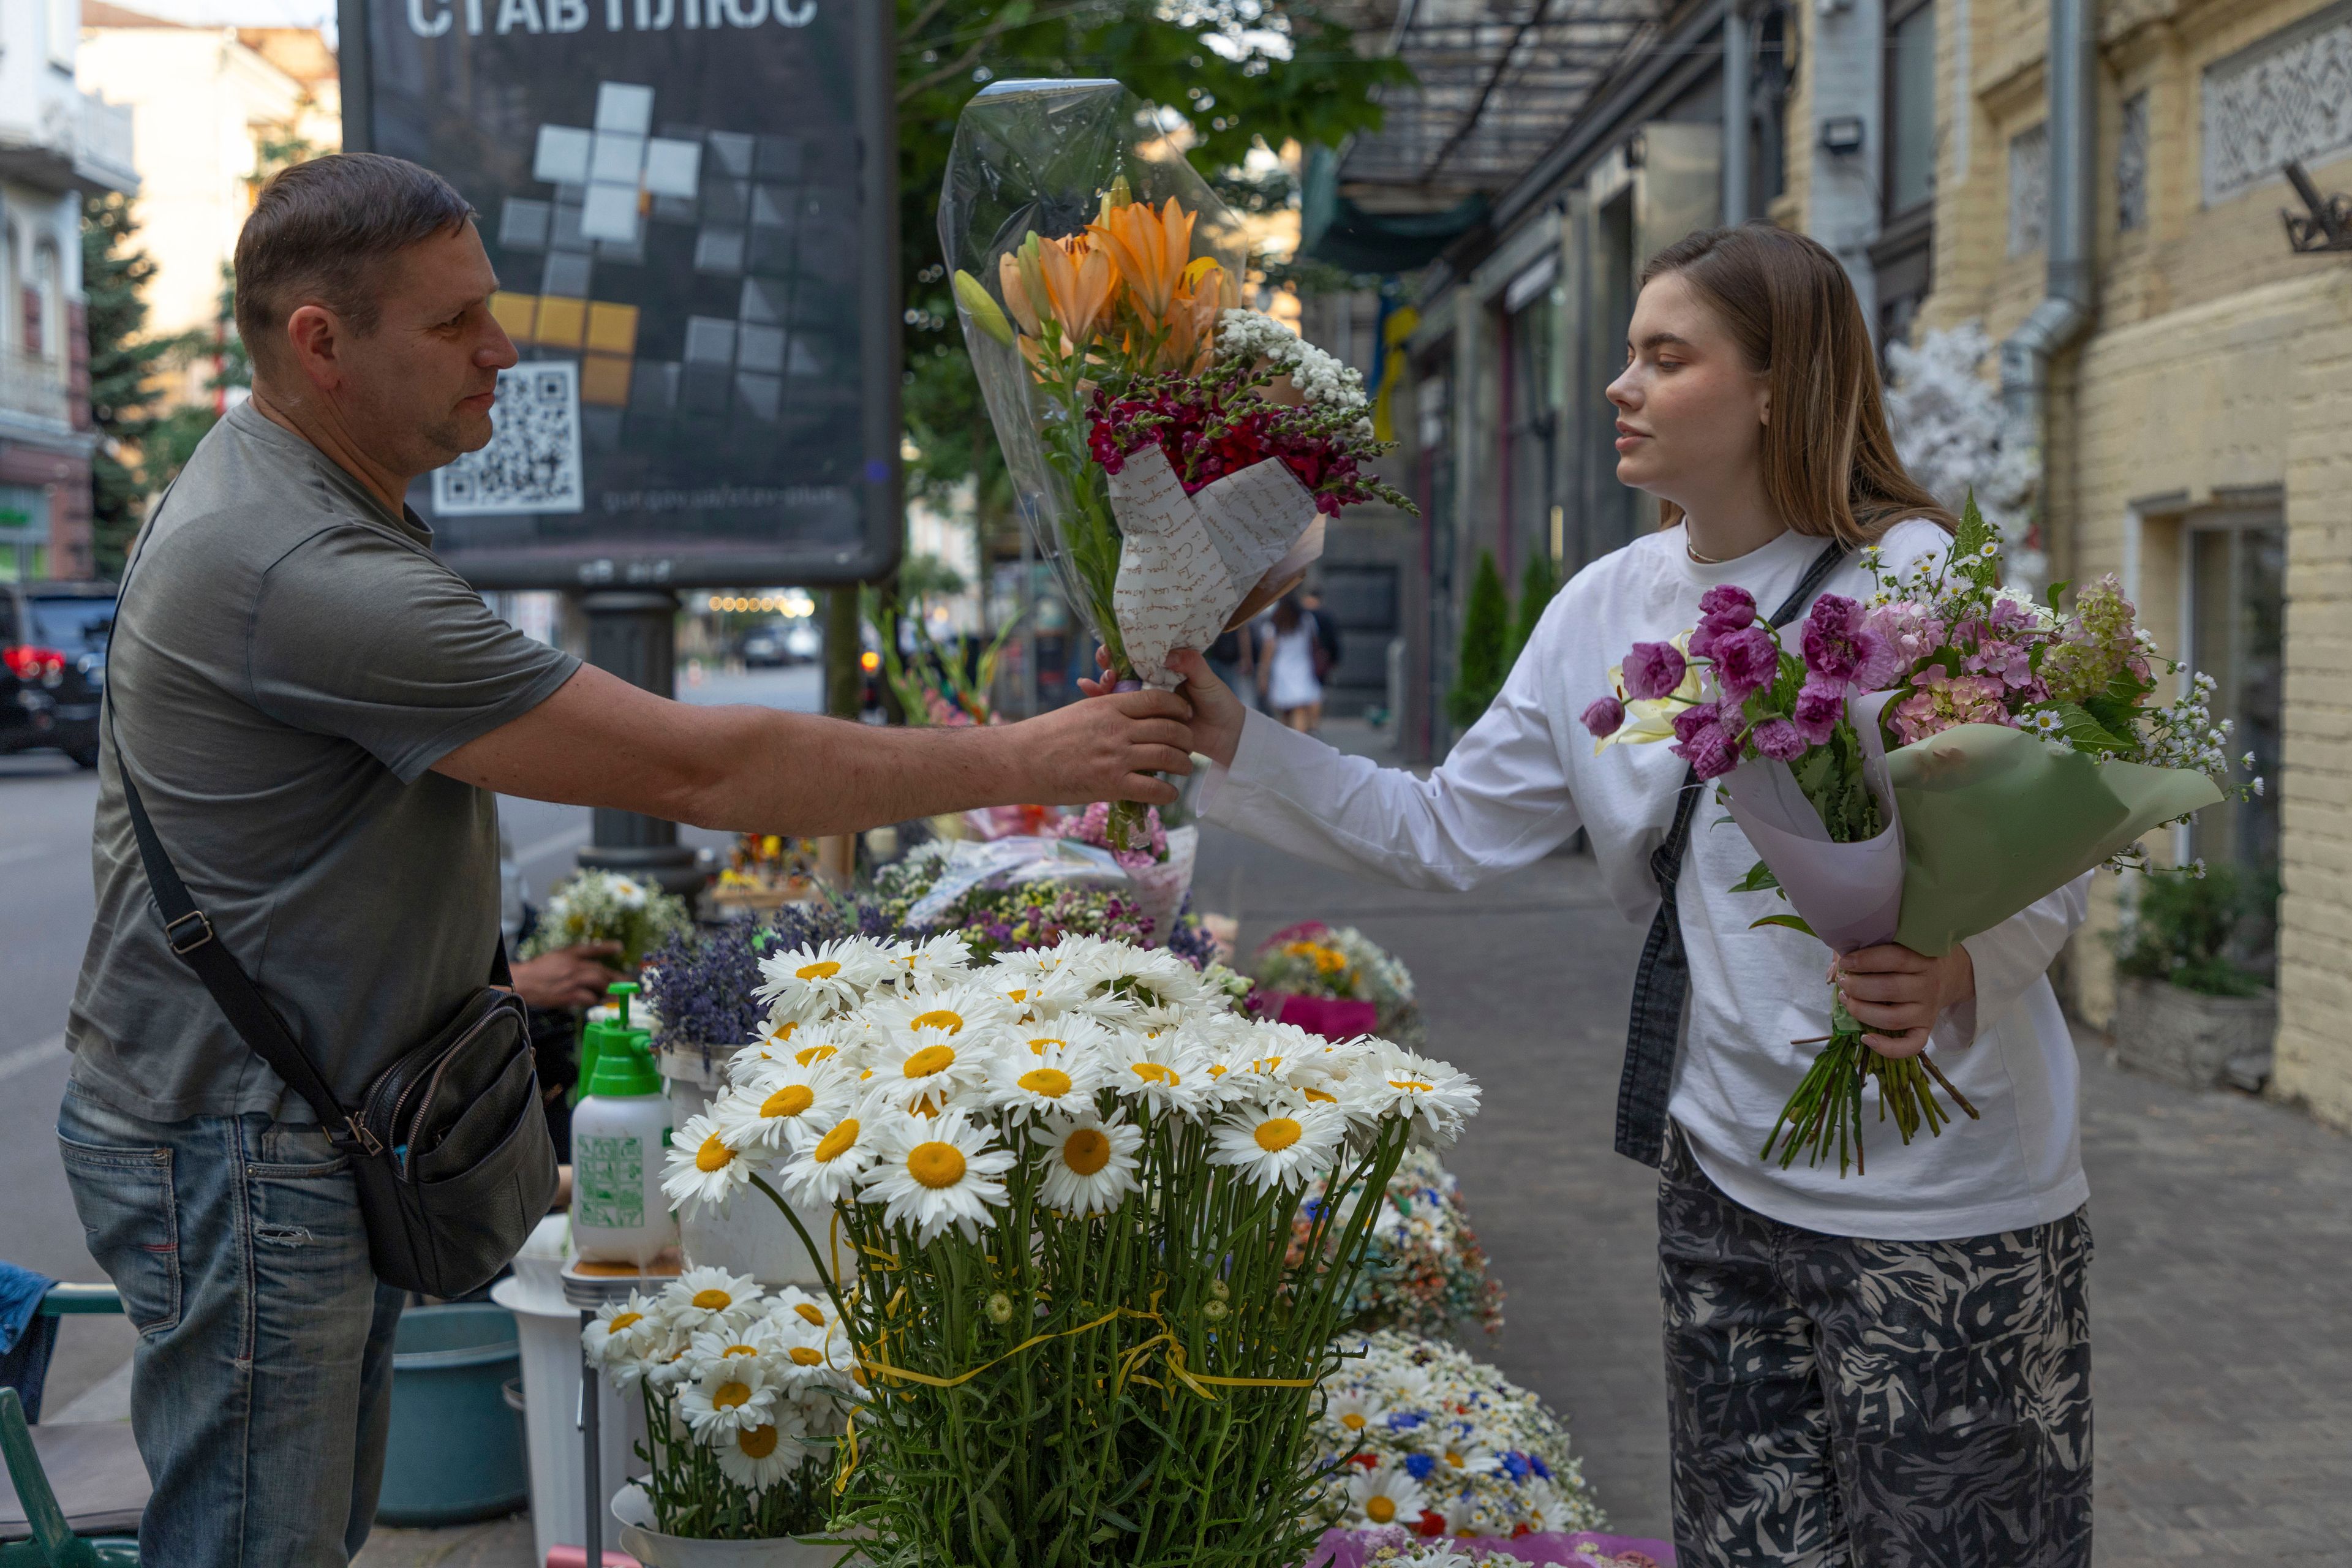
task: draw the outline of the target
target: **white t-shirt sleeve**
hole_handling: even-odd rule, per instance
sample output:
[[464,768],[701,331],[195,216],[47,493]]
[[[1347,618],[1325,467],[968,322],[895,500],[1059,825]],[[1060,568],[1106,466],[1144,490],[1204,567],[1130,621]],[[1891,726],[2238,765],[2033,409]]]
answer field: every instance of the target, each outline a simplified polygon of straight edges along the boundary
[[2040,982],[2063,944],[2086,919],[2090,881],[2095,873],[2086,872],[1995,926],[1963,941],[1973,965],[1974,991],[1969,1000],[1948,1009],[1931,1036],[1931,1047],[1957,1048],[1976,1044],[2007,1019],[2028,992]]
[[1345,753],[1252,710],[1230,768],[1213,768],[1202,790],[1202,816],[1324,865],[1378,875],[1412,887],[1460,890],[1535,861],[1568,838],[1580,825],[1539,687],[1541,659],[1522,658],[1489,710],[1426,780]]

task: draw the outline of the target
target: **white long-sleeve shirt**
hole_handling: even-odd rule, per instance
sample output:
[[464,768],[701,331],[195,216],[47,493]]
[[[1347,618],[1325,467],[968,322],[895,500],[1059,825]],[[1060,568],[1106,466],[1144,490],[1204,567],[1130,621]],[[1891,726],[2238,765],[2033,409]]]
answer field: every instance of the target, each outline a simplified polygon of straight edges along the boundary
[[[1786,909],[1773,894],[1729,892],[1758,858],[1710,793],[1699,805],[1676,890],[1692,990],[1668,1107],[1710,1179],[1738,1202],[1769,1217],[1818,1232],[1889,1239],[1948,1239],[2018,1229],[2071,1214],[2088,1194],[2079,1156],[2076,1057],[2045,970],[2086,912],[2087,876],[1966,942],[1976,974],[1974,1004],[1951,1009],[1935,1033],[1936,1062],[1980,1112],[1905,1146],[1865,1091],[1866,1174],[1760,1160],[1763,1142],[1819,1047],[1791,1042],[1828,1033],[1827,951],[1816,940],[1782,928],[1748,929],[1757,917]],[[1496,700],[1427,780],[1345,753],[1251,712],[1230,768],[1213,768],[1202,792],[1202,816],[1314,861],[1421,888],[1461,889],[1538,859],[1582,826],[1611,897],[1629,921],[1647,924],[1659,902],[1647,861],[1667,831],[1685,764],[1662,743],[1596,747],[1578,716],[1608,689],[1607,671],[1639,640],[1664,640],[1696,626],[1701,595],[1720,583],[1745,586],[1767,615],[1790,594],[1824,542],[1792,532],[1732,563],[1695,563],[1679,528],[1650,534],[1577,573],[1547,610]],[[1948,537],[1929,521],[1895,527],[1881,543],[1890,570],[1947,548]],[[1830,577],[1826,590],[1866,599],[1869,577],[1852,562]]]

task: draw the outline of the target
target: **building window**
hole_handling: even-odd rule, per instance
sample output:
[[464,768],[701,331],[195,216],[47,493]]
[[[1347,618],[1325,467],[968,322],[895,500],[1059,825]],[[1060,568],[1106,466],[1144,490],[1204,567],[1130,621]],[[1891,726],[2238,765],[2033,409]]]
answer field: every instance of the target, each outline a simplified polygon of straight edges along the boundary
[[1889,221],[1933,201],[1936,153],[1936,14],[1932,0],[1921,0],[1906,10],[1899,4],[1890,6],[1886,37],[1885,169],[1883,178],[1885,216]]
[[5,239],[0,239],[0,353],[23,347],[23,307],[21,290],[26,283],[19,237],[15,225],[5,225]]
[[2042,247],[2045,242],[2048,209],[2049,147],[2046,125],[2037,125],[2011,139],[2009,145],[2008,235],[2007,253],[2012,258]]
[[1560,300],[1556,256],[1549,256],[1514,279],[1504,293],[1504,426],[1507,449],[1503,513],[1507,526],[1502,554],[1507,563],[1523,562],[1533,551],[1551,551],[1550,516],[1558,500],[1556,445],[1561,423]]
[[2126,232],[2145,227],[2148,220],[2148,93],[2144,89],[2125,100],[2122,110],[2116,171],[2117,199],[2118,229]]
[[26,292],[25,348],[28,355],[42,358],[61,358],[64,348],[62,326],[62,279],[58,250],[53,244],[44,240],[36,249],[33,279]]
[[[2189,827],[2190,853],[2210,864],[2230,864],[2260,885],[2273,885],[2279,872],[2282,736],[2284,531],[2275,514],[2190,529],[2188,663],[2212,677],[2217,686],[2209,703],[2214,717],[2232,723],[2229,752],[2233,764],[2251,752],[2252,772],[2264,778],[2265,794],[2245,801],[2227,801],[2199,813]],[[2267,919],[2242,936],[2258,963],[2268,958],[2274,929]]]

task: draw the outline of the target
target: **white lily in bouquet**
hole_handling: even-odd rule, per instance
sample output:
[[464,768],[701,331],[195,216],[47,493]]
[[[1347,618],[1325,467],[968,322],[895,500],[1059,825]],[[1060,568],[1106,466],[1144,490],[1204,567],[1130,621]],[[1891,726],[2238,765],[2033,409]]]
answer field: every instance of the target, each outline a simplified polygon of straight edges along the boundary
[[[1166,951],[1071,935],[1051,949],[1008,950],[984,966],[954,937],[894,943],[855,938],[765,957],[768,1038],[734,1058],[734,1086],[673,1141],[667,1187],[678,1202],[729,1203],[756,1188],[802,1229],[793,1205],[831,1204],[829,1223],[801,1233],[822,1265],[860,1403],[841,1442],[835,1527],[867,1529],[877,1563],[1014,1563],[1044,1568],[1192,1564],[1288,1568],[1316,1540],[1318,1385],[1342,1363],[1335,1344],[1385,1185],[1412,1142],[1450,1142],[1478,1102],[1477,1086],[1454,1068],[1373,1038],[1338,1042],[1234,1013],[1227,992]],[[1308,1244],[1293,1248],[1292,1217],[1310,1183],[1325,1193]]]
[[[1115,82],[1052,80],[992,83],[961,113],[938,217],[968,347],[1025,518],[1073,603],[1108,652],[1113,679],[1174,688],[1165,658],[1243,624],[1297,583],[1322,548],[1324,519],[1371,498],[1413,511],[1407,499],[1366,471],[1380,452],[1359,377],[1269,317],[1235,308],[1243,260],[1238,226],[1132,94]],[[1129,847],[1141,808],[1122,805],[1111,816],[1114,847]]]

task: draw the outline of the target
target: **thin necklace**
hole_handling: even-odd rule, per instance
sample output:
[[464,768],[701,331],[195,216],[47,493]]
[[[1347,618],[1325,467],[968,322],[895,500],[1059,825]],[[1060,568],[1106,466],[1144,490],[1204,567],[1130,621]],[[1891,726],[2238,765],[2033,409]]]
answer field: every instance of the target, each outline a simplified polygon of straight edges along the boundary
[[1685,538],[1685,547],[1686,554],[1693,563],[1704,565],[1723,564],[1724,559],[1712,557],[1699,552],[1691,544],[1686,531]]

